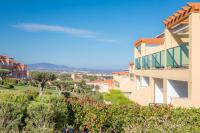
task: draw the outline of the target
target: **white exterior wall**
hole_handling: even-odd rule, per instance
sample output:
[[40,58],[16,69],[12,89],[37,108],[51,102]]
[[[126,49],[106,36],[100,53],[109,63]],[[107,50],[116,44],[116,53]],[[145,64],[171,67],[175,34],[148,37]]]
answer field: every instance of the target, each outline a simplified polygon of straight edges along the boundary
[[130,99],[131,99],[131,94],[133,93],[129,92],[122,92],[124,95],[125,96]]
[[118,89],[123,92],[132,92],[129,90],[131,90],[130,86],[127,85],[131,83],[130,82],[129,76],[125,75],[121,75],[117,77],[119,78],[114,80],[118,82],[119,82],[119,86],[121,87],[117,88]]
[[114,89],[120,90],[125,96],[132,100],[132,94],[134,86],[134,81],[131,81],[129,74],[125,75],[119,75],[115,74],[114,76],[113,74],[113,78],[114,82],[118,82],[119,84],[119,88],[115,83],[115,87]]
[[109,92],[110,87],[109,84],[105,83],[87,83],[88,85],[92,85],[97,86],[95,85],[99,86],[99,90],[98,91],[102,93],[104,92],[108,93],[106,92]]
[[164,45],[146,45],[146,49],[144,54],[143,52],[143,56],[146,55],[147,55],[157,52],[164,50]]
[[109,92],[109,85],[107,84],[99,84],[100,90],[99,88],[99,92],[103,93],[104,92]]

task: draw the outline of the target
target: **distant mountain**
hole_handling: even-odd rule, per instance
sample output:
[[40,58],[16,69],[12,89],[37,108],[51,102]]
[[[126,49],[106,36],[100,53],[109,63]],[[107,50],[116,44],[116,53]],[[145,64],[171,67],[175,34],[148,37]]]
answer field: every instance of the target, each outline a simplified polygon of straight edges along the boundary
[[71,69],[70,68],[64,65],[59,65],[48,63],[37,63],[35,64],[29,64],[28,67],[29,70],[56,70],[63,71]]
[[28,64],[28,70],[31,71],[35,70],[46,71],[51,71],[66,72],[85,72],[100,73],[110,73],[115,70],[102,70],[96,69],[82,68],[78,68],[70,67],[63,65],[59,65],[48,63],[37,63],[35,64]]

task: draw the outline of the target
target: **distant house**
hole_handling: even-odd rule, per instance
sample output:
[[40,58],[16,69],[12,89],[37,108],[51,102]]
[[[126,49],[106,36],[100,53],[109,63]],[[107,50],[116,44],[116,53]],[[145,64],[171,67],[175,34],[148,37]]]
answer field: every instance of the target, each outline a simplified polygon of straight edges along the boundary
[[108,93],[106,92],[110,92],[108,91],[113,88],[113,80],[111,79],[107,80],[101,80],[93,81],[86,84],[90,85],[99,86],[99,90],[98,91],[102,93],[104,92]]
[[17,78],[22,79],[27,77],[27,65],[20,63],[16,61],[12,58],[8,56],[2,55],[0,55],[0,69],[8,69],[10,72],[9,76],[14,77],[12,78]]
[[133,88],[134,86],[133,84],[134,82],[130,74],[129,75],[129,71],[121,71],[119,72],[113,72],[112,75],[113,75],[114,89],[120,90],[127,98],[132,99]]
[[83,75],[79,74],[72,73],[71,76],[71,77],[73,80],[74,81],[82,81],[83,79]]

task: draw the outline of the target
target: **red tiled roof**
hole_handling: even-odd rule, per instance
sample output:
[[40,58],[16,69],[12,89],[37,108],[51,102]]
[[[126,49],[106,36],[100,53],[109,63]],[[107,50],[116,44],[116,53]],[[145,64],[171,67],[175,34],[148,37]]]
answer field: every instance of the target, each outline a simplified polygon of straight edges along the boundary
[[0,58],[9,58],[9,56],[4,55],[0,55]]
[[101,83],[111,85],[109,86],[113,85],[113,80],[111,79],[107,80],[98,80],[90,82],[92,83]]
[[108,80],[104,80],[103,83],[106,83],[110,85],[111,86],[112,86],[114,82],[112,81],[114,80],[110,79]]
[[96,81],[91,81],[91,83],[99,83],[103,81],[98,80],[94,80]]
[[123,71],[121,72],[114,72],[111,74],[122,75],[128,75],[129,73],[130,72]]
[[195,13],[200,12],[200,2],[191,2],[187,3],[187,6],[182,7],[182,9],[181,10],[177,10],[174,14],[170,16],[166,19],[163,22],[167,28],[170,28],[175,25],[183,22],[183,23],[187,22],[188,24],[188,20],[186,20],[191,13]]
[[163,38],[142,38],[140,39],[139,39],[133,43],[135,44],[133,45],[137,46],[141,44],[142,43],[144,43],[150,45],[152,44],[159,45],[163,44],[164,40]]

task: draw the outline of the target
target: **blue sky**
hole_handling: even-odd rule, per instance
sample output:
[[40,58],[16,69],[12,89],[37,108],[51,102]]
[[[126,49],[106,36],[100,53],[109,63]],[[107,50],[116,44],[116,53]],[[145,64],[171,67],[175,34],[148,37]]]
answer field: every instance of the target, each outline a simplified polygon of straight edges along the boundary
[[[133,46],[133,42],[137,39],[143,37],[153,37],[163,31],[163,25],[162,21],[177,10],[186,5],[187,0],[0,0],[0,54],[5,54],[15,58],[19,61],[28,64],[33,63],[46,62],[65,65],[75,67],[82,67],[104,69],[124,69],[128,66],[129,60],[134,59]],[[198,0],[189,0],[192,1],[200,1]]]

